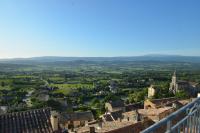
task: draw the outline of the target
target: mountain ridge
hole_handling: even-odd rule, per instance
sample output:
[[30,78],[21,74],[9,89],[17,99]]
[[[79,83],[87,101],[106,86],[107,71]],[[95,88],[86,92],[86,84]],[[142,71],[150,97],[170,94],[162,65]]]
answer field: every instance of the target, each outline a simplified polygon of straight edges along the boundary
[[148,54],[150,55],[136,56],[124,56],[106,57],[74,57],[56,56],[42,56],[38,57],[22,58],[16,58],[4,59],[0,59],[0,63],[4,62],[9,63],[10,61],[10,63],[14,62],[18,63],[23,62],[50,62],[67,61],[170,61],[187,62],[199,62],[200,64],[200,56],[191,56],[173,55],[155,54]]

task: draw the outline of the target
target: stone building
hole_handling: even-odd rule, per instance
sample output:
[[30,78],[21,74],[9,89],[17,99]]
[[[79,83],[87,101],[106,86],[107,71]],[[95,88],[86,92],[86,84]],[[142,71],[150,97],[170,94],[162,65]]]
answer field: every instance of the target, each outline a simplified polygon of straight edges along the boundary
[[181,80],[177,80],[176,71],[175,71],[172,77],[172,82],[171,80],[169,91],[173,93],[173,94],[177,94],[176,93],[181,91],[181,90],[185,92],[190,96],[194,96],[196,97],[198,92],[200,91],[200,87],[199,83],[185,81]]
[[164,108],[152,109],[139,109],[138,112],[143,118],[147,117],[148,118],[155,122],[157,122],[164,118],[173,112],[174,112],[174,108],[172,107],[162,107]]
[[164,108],[152,109],[140,109],[133,111],[123,113],[123,120],[121,121],[126,121],[136,123],[140,121],[145,121],[147,118],[153,120],[151,121],[157,122],[164,118],[170,114],[174,111],[174,108],[172,107],[162,107]]
[[123,114],[124,112],[135,111],[138,109],[143,109],[144,105],[145,104],[141,103],[127,104],[126,106],[122,100],[119,101],[111,102],[107,103],[105,107],[107,108],[107,112],[103,115],[101,116],[102,120],[106,122],[113,121],[119,121],[123,118]]
[[144,101],[144,109],[156,109],[164,107],[168,105],[169,104],[176,102],[178,99],[173,97],[169,98],[157,99],[148,99]]
[[84,126],[88,125],[88,123],[94,120],[94,117],[91,111],[85,111],[87,112],[82,112],[66,113],[61,113],[60,116],[60,125],[62,128],[71,129]]
[[151,85],[148,89],[148,98],[153,98],[155,96],[159,89],[157,86],[153,85]]
[[121,110],[117,110],[119,111],[107,112],[103,115],[101,117],[104,122],[117,121],[121,119],[122,119],[122,115],[123,111]]
[[144,101],[144,109],[156,109],[160,108],[169,107],[179,108],[189,103],[190,102],[192,101],[189,99],[184,100],[180,100],[174,97],[170,97],[172,98],[155,99],[148,99]]
[[125,105],[123,100],[117,100],[115,101],[110,101],[106,103],[105,104],[105,108],[107,111],[108,112],[120,111],[119,110],[125,111]]
[[123,121],[126,121],[136,123],[140,121],[143,121],[145,119],[139,114],[138,110],[134,110],[132,111],[126,112],[122,114],[123,118]]

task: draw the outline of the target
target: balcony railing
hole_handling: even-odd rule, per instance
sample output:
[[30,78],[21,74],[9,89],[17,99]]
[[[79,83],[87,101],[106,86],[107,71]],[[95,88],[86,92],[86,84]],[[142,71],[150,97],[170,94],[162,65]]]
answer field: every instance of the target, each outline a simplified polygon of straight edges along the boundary
[[200,133],[200,98],[197,98],[192,102],[178,110],[167,117],[143,131],[140,133]]

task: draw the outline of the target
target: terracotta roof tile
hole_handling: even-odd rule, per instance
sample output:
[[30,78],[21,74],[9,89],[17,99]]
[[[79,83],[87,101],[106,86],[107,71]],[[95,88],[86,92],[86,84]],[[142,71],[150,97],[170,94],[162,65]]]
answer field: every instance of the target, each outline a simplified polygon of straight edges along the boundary
[[2,115],[0,115],[0,132],[3,133],[11,133],[15,132],[26,133],[33,132],[38,133],[43,132],[48,133],[52,133],[52,127],[50,121],[50,108],[45,108],[47,109],[41,109],[33,110],[22,112],[11,113]]
[[[166,111],[171,110],[174,108],[172,107],[163,107],[165,108],[151,109],[140,109],[139,108],[138,113],[146,116],[147,115],[158,115]],[[130,113],[131,113],[131,112],[130,111]]]

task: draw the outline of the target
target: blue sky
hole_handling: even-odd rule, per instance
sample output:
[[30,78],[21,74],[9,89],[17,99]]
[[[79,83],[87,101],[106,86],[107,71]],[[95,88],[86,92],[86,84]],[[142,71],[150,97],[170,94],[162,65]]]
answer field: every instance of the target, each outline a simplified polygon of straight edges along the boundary
[[159,54],[200,55],[200,0],[0,0],[0,58],[24,57],[41,56],[130,56],[150,54]]

